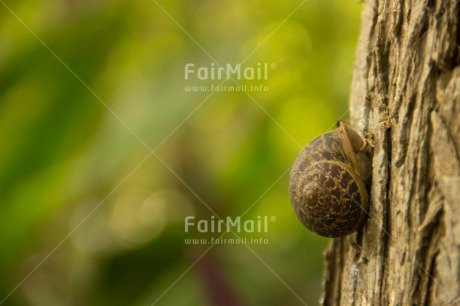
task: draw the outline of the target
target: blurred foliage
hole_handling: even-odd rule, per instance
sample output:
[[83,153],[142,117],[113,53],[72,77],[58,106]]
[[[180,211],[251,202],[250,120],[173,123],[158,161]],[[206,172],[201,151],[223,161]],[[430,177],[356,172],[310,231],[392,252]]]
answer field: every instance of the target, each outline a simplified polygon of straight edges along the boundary
[[[158,0],[137,2],[72,0],[20,1],[7,0],[0,4],[0,280],[0,301],[7,297],[3,305],[206,305],[210,299],[205,278],[206,263],[214,263],[226,286],[241,303],[247,305],[286,305],[317,304],[320,294],[322,263],[321,255],[328,241],[310,233],[299,224],[291,208],[287,191],[288,170],[301,148],[317,135],[333,127],[336,120],[346,116],[361,4],[351,1],[264,1]],[[200,259],[209,246],[186,245],[183,239],[208,235],[184,232],[184,218],[209,219],[214,213],[223,218],[244,215],[243,219],[255,219],[259,216],[275,217],[267,233],[239,234],[244,237],[265,238],[270,242],[266,245],[215,245]],[[240,84],[268,86],[268,92],[186,92],[184,86],[221,83],[184,79],[184,66],[188,63],[209,67],[214,60],[221,65],[243,63],[243,67],[266,63],[275,64],[266,81],[241,80]],[[222,85],[236,85],[230,80]]]

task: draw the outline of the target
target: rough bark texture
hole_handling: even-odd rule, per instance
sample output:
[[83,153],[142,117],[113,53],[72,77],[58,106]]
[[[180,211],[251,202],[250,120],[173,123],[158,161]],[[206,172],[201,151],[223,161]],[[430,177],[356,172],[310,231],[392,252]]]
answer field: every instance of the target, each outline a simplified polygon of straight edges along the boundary
[[451,0],[398,1],[367,0],[362,18],[362,30],[358,45],[350,105],[352,123],[374,142],[373,167],[373,180],[370,192],[369,217],[361,231],[345,238],[333,240],[325,256],[326,264],[323,304],[331,305],[460,305],[460,111],[459,2]]

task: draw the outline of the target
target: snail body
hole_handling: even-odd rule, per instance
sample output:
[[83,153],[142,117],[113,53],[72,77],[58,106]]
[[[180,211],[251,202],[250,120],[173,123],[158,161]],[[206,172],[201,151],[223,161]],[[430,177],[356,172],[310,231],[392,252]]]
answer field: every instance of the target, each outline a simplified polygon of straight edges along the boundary
[[370,160],[366,153],[369,147],[369,143],[348,125],[339,121],[336,129],[321,135],[313,140],[304,148],[295,161],[290,174],[289,190],[291,202],[298,219],[310,230],[322,236],[334,238],[342,237],[351,234],[361,227],[367,215],[368,205],[368,193],[366,187],[369,183],[371,174]]

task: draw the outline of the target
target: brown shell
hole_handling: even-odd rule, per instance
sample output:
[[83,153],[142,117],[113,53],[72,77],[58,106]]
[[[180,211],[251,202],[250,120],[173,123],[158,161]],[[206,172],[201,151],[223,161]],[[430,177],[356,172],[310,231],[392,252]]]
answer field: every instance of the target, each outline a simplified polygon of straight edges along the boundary
[[349,125],[346,130],[344,125],[339,123],[339,128],[315,138],[311,143],[304,148],[297,158],[291,171],[289,189],[291,202],[298,218],[308,229],[322,236],[337,238],[351,234],[361,226],[367,215],[368,203],[368,196],[365,184],[363,180],[364,174],[356,155],[360,149],[356,149],[354,144],[351,144],[347,132],[351,134]]

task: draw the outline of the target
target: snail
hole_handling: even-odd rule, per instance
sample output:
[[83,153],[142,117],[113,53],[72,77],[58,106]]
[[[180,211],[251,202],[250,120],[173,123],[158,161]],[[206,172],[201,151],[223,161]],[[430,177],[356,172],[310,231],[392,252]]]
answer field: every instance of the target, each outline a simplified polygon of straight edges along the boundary
[[290,174],[289,191],[292,205],[299,220],[309,229],[319,235],[332,238],[338,238],[351,234],[361,227],[368,213],[368,194],[367,190],[371,177],[371,162],[367,154],[371,146],[370,142],[354,131],[352,127],[338,120],[336,129],[321,135],[310,142],[301,152],[294,163]]

